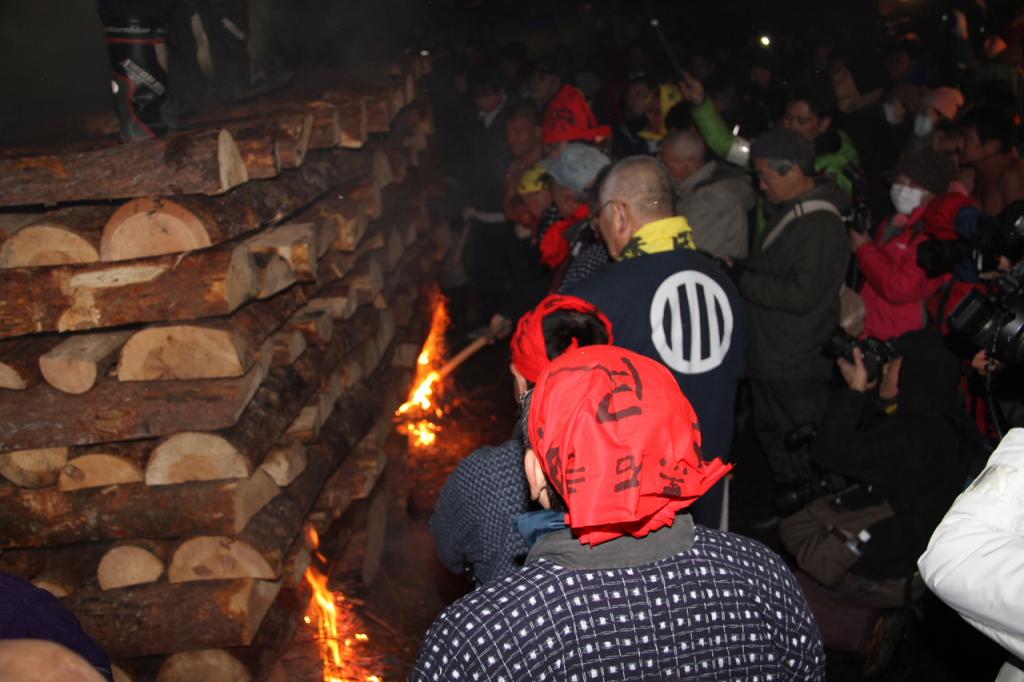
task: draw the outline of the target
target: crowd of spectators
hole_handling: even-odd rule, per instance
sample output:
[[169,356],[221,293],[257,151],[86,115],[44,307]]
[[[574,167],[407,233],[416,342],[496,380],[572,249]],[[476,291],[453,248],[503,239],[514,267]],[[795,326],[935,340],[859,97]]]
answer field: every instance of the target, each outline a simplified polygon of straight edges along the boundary
[[[1024,352],[1024,168],[1018,136],[1024,95],[1024,9],[988,15],[977,9],[949,12],[941,51],[912,32],[894,33],[874,46],[875,63],[828,45],[790,40],[778,51],[768,37],[731,51],[697,49],[670,38],[596,47],[603,57],[579,61],[565,45],[536,55],[519,42],[497,49],[440,47],[432,85],[448,183],[448,215],[459,228],[474,320],[494,330],[513,329],[511,370],[524,417],[509,442],[469,454],[444,488],[431,524],[440,557],[451,570],[473,576],[478,587],[439,616],[424,643],[413,679],[821,679],[826,650],[860,653],[867,677],[882,672],[929,587],[1017,656],[1023,628],[1006,613],[1019,613],[1019,576],[1005,567],[1022,564],[1020,477],[1006,452],[1020,450],[1020,433],[985,464],[1008,428],[1024,424],[1018,373]],[[773,505],[761,523],[777,532],[779,552],[729,532],[729,479],[745,473],[729,464],[737,422],[752,431],[770,469]],[[1016,588],[973,590],[970,561],[956,562],[961,546],[996,567]],[[998,517],[980,515],[984,496],[1000,500]]]

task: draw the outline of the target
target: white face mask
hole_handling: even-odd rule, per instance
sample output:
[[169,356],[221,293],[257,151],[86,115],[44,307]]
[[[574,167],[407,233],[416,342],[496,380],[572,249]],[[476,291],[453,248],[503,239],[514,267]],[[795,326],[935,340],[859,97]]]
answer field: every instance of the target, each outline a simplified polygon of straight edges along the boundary
[[904,215],[909,215],[920,206],[926,193],[924,190],[900,184],[893,184],[890,191],[890,198],[897,212]]
[[882,105],[885,118],[888,124],[894,126],[901,124],[903,120],[897,118],[895,104],[888,102],[884,102]]
[[916,116],[914,122],[914,133],[920,137],[925,137],[932,133],[933,129],[933,122],[931,116],[926,113],[921,113]]

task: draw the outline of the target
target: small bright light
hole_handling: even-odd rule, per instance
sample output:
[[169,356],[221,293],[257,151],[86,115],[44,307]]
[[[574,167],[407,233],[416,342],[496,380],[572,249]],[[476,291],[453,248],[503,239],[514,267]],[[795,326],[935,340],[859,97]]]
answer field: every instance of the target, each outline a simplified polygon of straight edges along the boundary
[[112,93],[115,95],[117,95],[119,91],[119,87],[118,83],[114,80],[111,81]]
[[430,51],[425,49],[424,49],[419,52],[420,56],[425,57],[429,57],[430,55]]
[[732,135],[734,136],[738,135],[740,128],[739,124],[737,124],[733,127],[732,131]]
[[303,619],[306,624],[310,624],[311,623],[311,619],[309,616],[305,616],[304,619]]
[[658,27],[659,25],[659,20],[655,18],[656,19],[651,19],[650,24],[653,27]]
[[771,45],[771,41],[770,37],[766,35],[762,35],[759,41],[761,45],[765,47],[769,47]]

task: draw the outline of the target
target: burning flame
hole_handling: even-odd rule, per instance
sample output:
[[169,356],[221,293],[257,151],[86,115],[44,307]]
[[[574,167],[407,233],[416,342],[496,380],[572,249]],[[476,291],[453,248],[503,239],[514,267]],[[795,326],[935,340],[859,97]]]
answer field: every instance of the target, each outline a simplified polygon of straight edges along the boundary
[[[354,642],[362,644],[369,641],[369,635],[357,632],[349,636],[342,635],[339,623],[339,604],[345,601],[344,595],[333,593],[328,586],[328,577],[311,565],[305,571],[305,578],[312,589],[313,597],[310,606],[317,619],[318,638],[323,664],[323,682],[356,682],[353,678],[346,676],[346,662],[342,654],[343,648],[347,649],[352,647]],[[309,525],[307,532],[307,537],[314,551],[319,545],[319,538],[316,529]],[[376,675],[369,675],[364,678],[365,682],[383,682],[382,678]],[[303,620],[308,624],[312,624],[312,616],[306,615]]]
[[435,405],[434,400],[442,390],[442,377],[437,369],[445,354],[445,334],[450,322],[450,318],[445,299],[438,294],[434,294],[436,301],[430,331],[417,360],[417,371],[413,389],[410,393],[407,401],[396,410],[395,416],[405,418],[399,427],[399,431],[408,435],[413,446],[418,447],[427,447],[434,444],[441,429],[439,425],[423,416],[431,413],[438,418],[444,415],[444,411]]

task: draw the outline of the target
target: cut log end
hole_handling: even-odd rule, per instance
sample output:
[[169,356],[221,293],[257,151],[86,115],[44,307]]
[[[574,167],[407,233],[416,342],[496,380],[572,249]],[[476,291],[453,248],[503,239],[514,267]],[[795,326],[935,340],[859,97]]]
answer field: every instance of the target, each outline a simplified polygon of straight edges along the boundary
[[42,375],[50,385],[65,393],[74,394],[81,394],[89,391],[117,357],[117,351],[129,338],[131,332],[107,332],[105,333],[79,334],[71,336],[40,357],[39,364]]
[[114,261],[188,251],[210,246],[212,241],[202,219],[192,211],[179,203],[168,199],[145,197],[130,201],[121,206],[109,219],[104,227],[100,247],[100,258],[104,261]]
[[30,488],[38,488],[50,486],[57,482],[61,470],[67,462],[69,449],[65,447],[55,447],[13,451],[0,454],[0,475],[18,486]]
[[23,372],[19,371],[19,369],[5,363],[0,362],[0,388],[14,390],[23,390],[29,388],[30,382]]
[[249,474],[247,459],[222,437],[213,434],[194,432],[184,432],[171,436],[155,448],[146,467],[145,482],[151,486],[176,484],[192,481],[246,478]]
[[247,356],[254,350],[247,347],[242,338],[228,330],[194,325],[171,325],[173,326],[147,328],[135,333],[122,348],[118,369],[118,381],[178,380],[243,376],[248,368]]
[[304,446],[300,443],[296,442],[290,444],[273,448],[268,454],[260,468],[268,474],[279,487],[286,487],[291,483],[305,470],[307,463],[307,457]]
[[272,579],[276,577],[273,570],[266,560],[259,552],[246,542],[222,536],[202,536],[191,538],[180,545],[174,553],[168,569],[168,579],[170,583],[237,578]]
[[81,235],[59,226],[39,224],[24,227],[6,240],[0,248],[0,268],[27,267],[68,264],[89,263],[98,261],[100,257],[96,245]]
[[217,152],[221,186],[221,192],[227,191],[248,181],[249,177],[244,160],[236,144],[227,130],[223,129],[219,132]]
[[233,682],[250,682],[252,678],[242,663],[228,652],[218,649],[179,652],[168,657],[160,669],[156,677],[156,682],[199,682],[209,680],[229,680]]
[[111,549],[102,557],[97,570],[97,577],[101,589],[106,590],[155,582],[163,575],[164,569],[163,561],[145,548],[132,545],[123,545]]
[[260,275],[252,255],[244,245],[239,245],[232,252],[227,281],[227,300],[231,310],[235,309],[240,305],[254,297],[260,291]]
[[73,458],[61,469],[57,484],[59,490],[68,491],[143,481],[143,472],[135,462],[115,455],[103,453],[92,453]]

